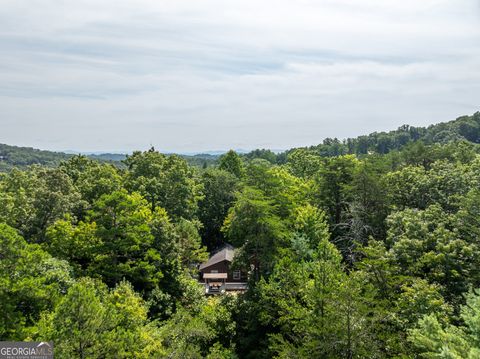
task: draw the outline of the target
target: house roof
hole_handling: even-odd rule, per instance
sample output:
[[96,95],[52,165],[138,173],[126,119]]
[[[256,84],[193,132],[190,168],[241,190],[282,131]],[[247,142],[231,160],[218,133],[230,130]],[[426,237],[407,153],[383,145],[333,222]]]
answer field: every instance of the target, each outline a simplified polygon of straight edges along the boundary
[[211,256],[208,261],[201,264],[199,268],[201,270],[202,270],[211,266],[215,264],[219,263],[223,261],[227,261],[232,262],[233,260],[235,248],[229,244],[226,244],[223,248]]

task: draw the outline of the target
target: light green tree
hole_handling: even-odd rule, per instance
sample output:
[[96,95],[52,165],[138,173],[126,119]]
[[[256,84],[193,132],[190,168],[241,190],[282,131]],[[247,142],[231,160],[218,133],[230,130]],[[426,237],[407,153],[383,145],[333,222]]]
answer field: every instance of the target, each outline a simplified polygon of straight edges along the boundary
[[61,169],[70,177],[73,183],[82,196],[81,197],[91,205],[104,194],[109,194],[122,188],[122,178],[117,168],[110,164],[102,164],[98,162],[81,155],[73,157],[67,161],[61,163],[59,167]]
[[70,274],[71,270],[67,262],[53,258],[38,245],[34,244],[29,244],[12,228],[4,224],[0,224],[0,304],[0,340],[23,340],[36,330],[34,326],[42,311],[51,310],[72,282]]
[[457,326],[449,324],[445,325],[439,320],[435,314],[431,314],[423,318],[418,322],[418,326],[409,332],[409,338],[418,352],[420,357],[425,358],[461,358],[474,359],[480,357],[480,296],[478,291],[470,291],[466,297],[466,304],[461,307],[461,318],[465,326]]
[[165,208],[170,216],[175,219],[182,217],[189,219],[195,218],[197,207],[197,203],[200,198],[200,187],[195,177],[193,169],[189,167],[185,160],[175,155],[167,156],[155,151],[153,148],[148,151],[142,152],[135,152],[124,161],[128,167],[128,171],[126,175],[125,186],[131,191],[135,191],[141,193],[147,200],[150,204],[152,212],[157,207]]
[[76,208],[83,207],[80,194],[76,191],[71,180],[65,173],[58,169],[52,169],[33,167],[26,171],[14,170],[7,175],[0,177],[0,197],[5,205],[0,211],[0,220],[19,230],[22,235],[27,241],[40,243],[44,241],[46,228],[58,219],[62,218],[67,214],[77,212]]
[[179,309],[177,313],[161,327],[161,331],[164,345],[169,358],[228,358],[237,358],[234,354],[233,338],[236,330],[228,304],[231,298],[211,298],[207,300],[204,299],[196,304],[191,310]]
[[142,358],[161,357],[164,353],[158,328],[147,320],[147,307],[143,301],[127,282],[120,283],[116,288],[109,291],[103,283],[87,278],[83,278],[73,285],[62,299],[54,311],[45,314],[39,324],[39,340],[53,340],[55,344],[55,355],[61,358]]
[[310,151],[303,149],[296,149],[288,154],[287,159],[287,166],[291,173],[298,177],[307,178],[313,178],[316,173],[321,169],[322,163],[320,156],[316,155]]

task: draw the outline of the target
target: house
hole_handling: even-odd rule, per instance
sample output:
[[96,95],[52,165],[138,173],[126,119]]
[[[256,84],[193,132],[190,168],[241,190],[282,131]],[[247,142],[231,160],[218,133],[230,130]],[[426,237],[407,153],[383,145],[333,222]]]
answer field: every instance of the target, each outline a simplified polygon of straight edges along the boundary
[[246,290],[248,277],[246,272],[231,267],[235,254],[235,248],[229,244],[226,244],[212,255],[207,262],[202,263],[199,268],[200,274],[200,279],[205,287],[205,294],[216,294],[228,292],[240,292]]

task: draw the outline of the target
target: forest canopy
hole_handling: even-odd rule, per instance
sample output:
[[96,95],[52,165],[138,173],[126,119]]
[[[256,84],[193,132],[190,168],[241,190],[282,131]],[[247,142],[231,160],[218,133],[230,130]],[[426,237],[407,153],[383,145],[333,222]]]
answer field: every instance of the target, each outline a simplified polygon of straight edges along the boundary
[[[264,149],[242,154],[232,150],[218,157],[198,156],[195,160],[154,150],[136,151],[118,162],[0,145],[0,341],[54,341],[57,358],[458,358],[479,358],[480,346],[480,112],[450,122],[424,127],[403,126],[396,130],[343,140],[327,139],[319,145],[276,153]],[[226,242],[236,247],[235,265],[248,272],[248,291],[207,297],[198,280],[198,266]]]

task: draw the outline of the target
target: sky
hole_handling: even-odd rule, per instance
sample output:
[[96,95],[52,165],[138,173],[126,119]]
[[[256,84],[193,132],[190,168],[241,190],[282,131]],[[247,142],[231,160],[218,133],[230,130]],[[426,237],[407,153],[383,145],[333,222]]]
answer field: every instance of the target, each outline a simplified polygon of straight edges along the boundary
[[404,124],[420,126],[451,120],[480,110],[480,0],[151,0],[2,0],[0,10],[0,143],[54,150],[121,152],[146,149],[152,146],[164,152],[200,152],[217,150],[266,148],[280,149],[317,144],[327,137],[348,138],[377,131],[392,130]]

